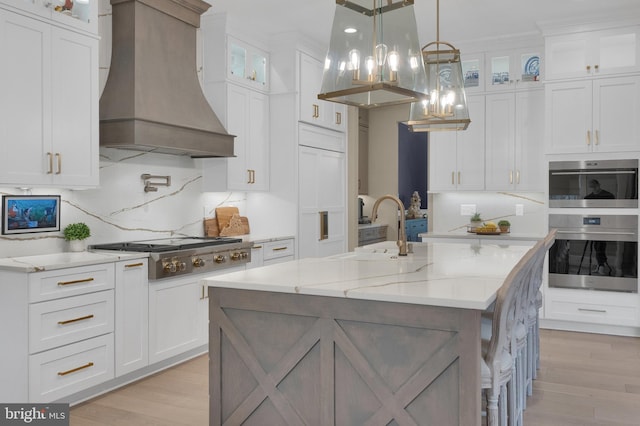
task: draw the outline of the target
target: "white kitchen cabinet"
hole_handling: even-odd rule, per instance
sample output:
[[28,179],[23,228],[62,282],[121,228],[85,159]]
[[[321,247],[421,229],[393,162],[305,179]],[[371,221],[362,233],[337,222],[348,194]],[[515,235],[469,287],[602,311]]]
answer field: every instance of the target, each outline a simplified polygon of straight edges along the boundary
[[227,131],[235,135],[234,150],[235,157],[228,158],[228,190],[269,190],[269,100],[267,95],[259,92],[230,84],[227,87],[228,94]]
[[149,285],[148,301],[149,315],[149,363],[155,363],[206,344],[208,340],[207,334],[203,334],[202,320],[206,317],[207,302],[202,286],[198,278],[192,276],[151,281]]
[[294,260],[295,256],[295,250],[294,239],[291,238],[285,239],[267,242],[263,244],[263,265],[265,266],[277,263],[280,263]]
[[117,377],[147,366],[149,362],[148,343],[148,259],[137,259],[130,261],[119,261],[115,265],[115,373]]
[[299,91],[300,95],[299,99],[300,103],[299,119],[304,122],[343,132],[346,130],[346,109],[344,105],[338,103],[319,100],[317,96],[321,89],[323,72],[323,62],[312,57],[306,53],[300,52],[299,57],[300,63],[299,67],[300,71]]
[[485,82],[487,91],[501,91],[519,89],[526,89],[540,86],[542,78],[542,46],[536,47],[528,49],[523,49],[500,51],[486,53],[486,65]]
[[114,378],[113,356],[114,308],[114,263],[101,264],[46,270],[39,272],[25,272],[0,270],[0,280],[3,284],[0,296],[0,322],[12,325],[0,328],[0,340],[11,343],[4,345],[0,355],[0,376],[5,384],[10,382],[12,386],[0,386],[0,400],[17,403],[54,401]]
[[57,6],[61,7],[65,5],[65,0],[0,0],[0,6],[7,6],[12,9],[20,11],[47,21],[51,21],[57,25],[68,27],[96,35],[98,34],[98,1],[89,1],[83,2],[73,1],[71,11],[55,10]]
[[228,35],[227,38],[227,68],[228,78],[255,90],[259,90],[267,93],[269,89],[269,57],[268,53],[236,38]]
[[229,83],[217,83],[213,84],[205,84],[204,92],[211,105],[228,132],[236,136],[234,142],[234,157],[219,159],[209,159],[203,162],[203,187],[205,191],[219,192],[231,190],[246,191],[268,191],[270,186],[269,98],[266,94],[241,86]]
[[251,262],[245,267],[248,269],[289,261],[295,259],[295,240],[292,238],[284,238],[265,241],[256,241],[252,247],[251,258]]
[[464,82],[465,92],[467,94],[472,94],[478,92],[484,92],[485,88],[486,75],[484,59],[484,53],[470,54],[462,52],[461,55],[461,65]]
[[640,114],[640,76],[629,76],[567,82],[550,83],[546,85],[547,153],[576,153],[633,151],[638,149],[640,129],[637,118]]
[[570,289],[546,288],[544,294],[545,319],[618,326],[628,326],[637,327],[640,323],[640,318],[638,310],[638,295],[636,294]]
[[446,131],[429,133],[429,186],[431,191],[472,190],[484,190],[485,158],[485,97],[481,95],[469,96],[467,100],[471,122],[466,131]]
[[0,79],[6,82],[4,95],[0,98],[0,113],[3,117],[0,133],[5,142],[0,149],[0,183],[14,185],[69,187],[89,187],[98,185],[98,39],[54,26],[44,22],[0,9],[0,52],[4,65],[0,70]]
[[610,29],[567,34],[552,35],[545,38],[545,55],[547,59],[545,79],[549,80],[588,77],[627,73],[634,73],[640,71],[640,25],[630,26]]
[[485,186],[487,190],[503,190],[544,191],[544,154],[540,144],[544,137],[544,90],[530,90],[526,91],[495,94],[486,95],[486,139]]
[[208,289],[200,282],[205,277],[244,270],[245,265],[237,267],[227,268],[215,272],[149,281],[148,303],[149,313],[149,363],[152,364],[208,344]]
[[344,134],[299,124],[299,147],[298,152],[299,186],[298,258],[321,257],[346,252],[346,214],[345,173]]

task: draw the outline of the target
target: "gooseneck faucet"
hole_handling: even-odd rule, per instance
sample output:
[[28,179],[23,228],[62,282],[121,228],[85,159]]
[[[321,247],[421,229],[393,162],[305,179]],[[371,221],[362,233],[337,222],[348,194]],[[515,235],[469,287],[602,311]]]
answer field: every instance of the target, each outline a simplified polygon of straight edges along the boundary
[[377,218],[377,212],[379,204],[384,200],[387,199],[391,200],[397,203],[398,207],[400,210],[400,220],[399,239],[397,242],[399,249],[399,256],[407,256],[407,241],[405,223],[405,209],[403,204],[401,200],[395,196],[391,195],[383,195],[376,200],[373,207],[372,212],[372,222],[375,222]]

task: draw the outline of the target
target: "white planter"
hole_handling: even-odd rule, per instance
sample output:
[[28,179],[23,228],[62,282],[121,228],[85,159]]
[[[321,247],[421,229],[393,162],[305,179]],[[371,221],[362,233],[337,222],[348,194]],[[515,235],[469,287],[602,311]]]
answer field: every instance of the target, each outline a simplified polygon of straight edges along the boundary
[[69,243],[69,250],[72,252],[81,252],[86,250],[86,241],[84,240],[70,240]]

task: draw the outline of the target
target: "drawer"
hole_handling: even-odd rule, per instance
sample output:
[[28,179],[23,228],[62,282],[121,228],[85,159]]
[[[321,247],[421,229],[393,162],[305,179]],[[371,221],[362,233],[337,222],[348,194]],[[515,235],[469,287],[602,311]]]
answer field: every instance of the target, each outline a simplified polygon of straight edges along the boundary
[[114,290],[108,290],[100,292],[31,304],[29,308],[29,353],[35,353],[104,334],[114,332]]
[[551,299],[545,306],[545,318],[551,319],[601,324],[616,325],[638,326],[638,311],[637,307],[604,304],[600,303],[582,302],[573,302],[561,300],[555,300]]
[[113,263],[102,264],[32,273],[29,276],[29,302],[37,302],[82,294],[114,288],[114,281],[115,268]]
[[43,352],[29,357],[29,401],[45,403],[56,400],[99,384],[114,378],[114,352],[113,333],[105,335],[59,348]]
[[274,241],[268,242],[263,244],[264,248],[263,257],[265,261],[267,260],[290,256],[294,255],[294,239],[285,239],[287,240]]

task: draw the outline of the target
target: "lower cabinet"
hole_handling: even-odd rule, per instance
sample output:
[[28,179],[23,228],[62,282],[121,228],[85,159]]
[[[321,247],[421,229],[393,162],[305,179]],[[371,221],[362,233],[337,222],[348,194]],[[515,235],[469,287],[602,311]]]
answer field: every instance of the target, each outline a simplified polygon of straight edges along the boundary
[[638,307],[638,295],[633,294],[571,289],[546,288],[545,293],[545,319],[617,326],[627,326],[638,327],[640,317]]
[[420,218],[418,219],[409,219],[405,221],[405,232],[406,230],[407,241],[417,242],[422,240],[418,235],[427,232],[427,218]]
[[217,272],[156,280],[149,282],[148,300],[149,314],[149,365],[208,344],[208,289],[200,282],[205,277],[244,270],[244,266],[224,269]]
[[149,362],[148,339],[148,259],[137,259],[133,261],[124,261],[115,263],[115,294],[116,298],[115,311],[115,373],[117,377],[147,366]]
[[294,238],[284,238],[277,240],[261,241],[259,240],[254,242],[251,254],[251,262],[247,265],[247,269],[250,269],[267,265],[289,261],[295,259],[295,253]]

